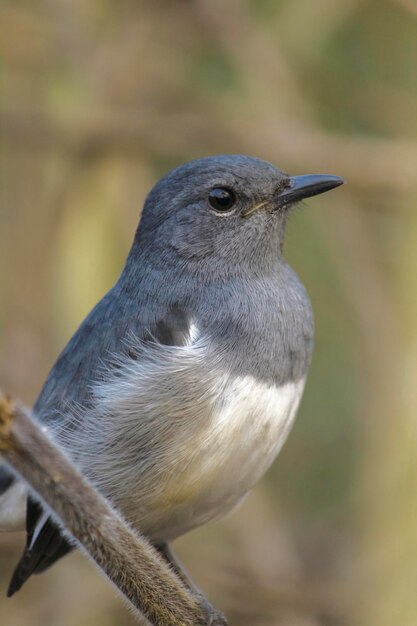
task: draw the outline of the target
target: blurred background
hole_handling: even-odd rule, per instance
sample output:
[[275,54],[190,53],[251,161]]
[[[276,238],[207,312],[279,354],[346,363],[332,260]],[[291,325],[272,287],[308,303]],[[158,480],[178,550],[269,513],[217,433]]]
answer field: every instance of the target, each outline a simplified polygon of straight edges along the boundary
[[[324,172],[343,176],[349,183],[339,191],[308,201],[294,212],[289,226],[285,254],[308,288],[316,316],[316,349],[306,391],[295,428],[274,467],[238,510],[220,523],[200,529],[177,542],[177,550],[197,582],[229,617],[231,626],[415,626],[417,622],[417,102],[417,0],[179,0],[146,2],[137,0],[1,0],[0,17],[0,387],[32,404],[52,363],[83,317],[116,279],[130,245],[146,192],[161,175],[187,159],[218,153],[245,153],[266,159],[293,174]],[[34,577],[11,601],[4,598],[7,581],[24,544],[23,534],[0,535],[0,623],[5,626],[128,626],[135,622],[120,599],[85,558],[73,553],[41,577]]]

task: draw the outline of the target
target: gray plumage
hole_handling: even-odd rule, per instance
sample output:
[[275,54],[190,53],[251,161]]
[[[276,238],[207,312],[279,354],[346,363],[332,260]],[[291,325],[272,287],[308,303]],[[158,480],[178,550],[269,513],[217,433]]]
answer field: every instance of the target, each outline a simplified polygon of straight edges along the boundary
[[[283,259],[282,252],[288,209],[298,199],[333,188],[343,181],[335,177],[292,178],[264,161],[244,156],[222,156],[195,160],[172,171],[155,186],[147,198],[131,251],[118,282],[88,315],[55,364],[34,407],[39,417],[87,475],[124,515],[158,545],[233,508],[266,470],[286,438],[299,401],[312,352],[313,322],[309,299],[299,279]],[[17,589],[32,571],[43,570],[66,550],[62,542],[50,549],[60,532],[44,523],[46,530],[36,528],[41,510],[33,503],[28,523],[29,537],[26,558],[17,569],[11,591]],[[212,208],[207,198],[213,189],[231,193],[235,201],[229,211]],[[47,559],[43,553],[42,535],[48,537]]]

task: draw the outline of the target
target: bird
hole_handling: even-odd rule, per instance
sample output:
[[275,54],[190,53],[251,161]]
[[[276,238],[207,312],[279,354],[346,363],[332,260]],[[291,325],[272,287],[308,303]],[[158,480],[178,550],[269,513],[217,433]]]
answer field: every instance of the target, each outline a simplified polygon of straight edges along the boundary
[[[305,287],[283,257],[285,228],[292,207],[300,201],[335,188],[345,182],[341,177],[324,174],[292,176],[261,159],[244,155],[218,155],[192,160],[170,171],[153,187],[146,199],[130,252],[117,282],[86,317],[54,364],[34,406],[34,415],[94,485],[134,528],[139,529],[168,561],[178,567],[169,543],[193,528],[219,518],[237,506],[272,464],[289,434],[302,395],[313,351],[313,312]],[[11,579],[7,595],[14,594],[33,573],[41,573],[75,547],[5,463],[0,466],[0,529],[9,530],[26,525],[27,543]]]

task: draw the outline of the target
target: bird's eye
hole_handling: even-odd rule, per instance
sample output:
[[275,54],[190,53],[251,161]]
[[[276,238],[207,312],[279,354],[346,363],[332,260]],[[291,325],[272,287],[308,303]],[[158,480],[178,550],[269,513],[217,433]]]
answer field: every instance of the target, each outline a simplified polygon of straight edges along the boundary
[[210,206],[217,211],[222,212],[226,212],[230,210],[234,205],[236,201],[236,197],[234,193],[229,189],[221,187],[214,187],[209,193],[208,198]]

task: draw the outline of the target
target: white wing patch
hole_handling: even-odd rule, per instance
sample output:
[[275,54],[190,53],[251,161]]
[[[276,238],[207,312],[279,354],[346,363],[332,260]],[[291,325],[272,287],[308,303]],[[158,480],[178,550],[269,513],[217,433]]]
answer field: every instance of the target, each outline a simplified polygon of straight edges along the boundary
[[190,346],[194,344],[197,340],[200,334],[199,330],[197,326],[194,321],[192,321],[189,328],[189,333],[187,345]]

